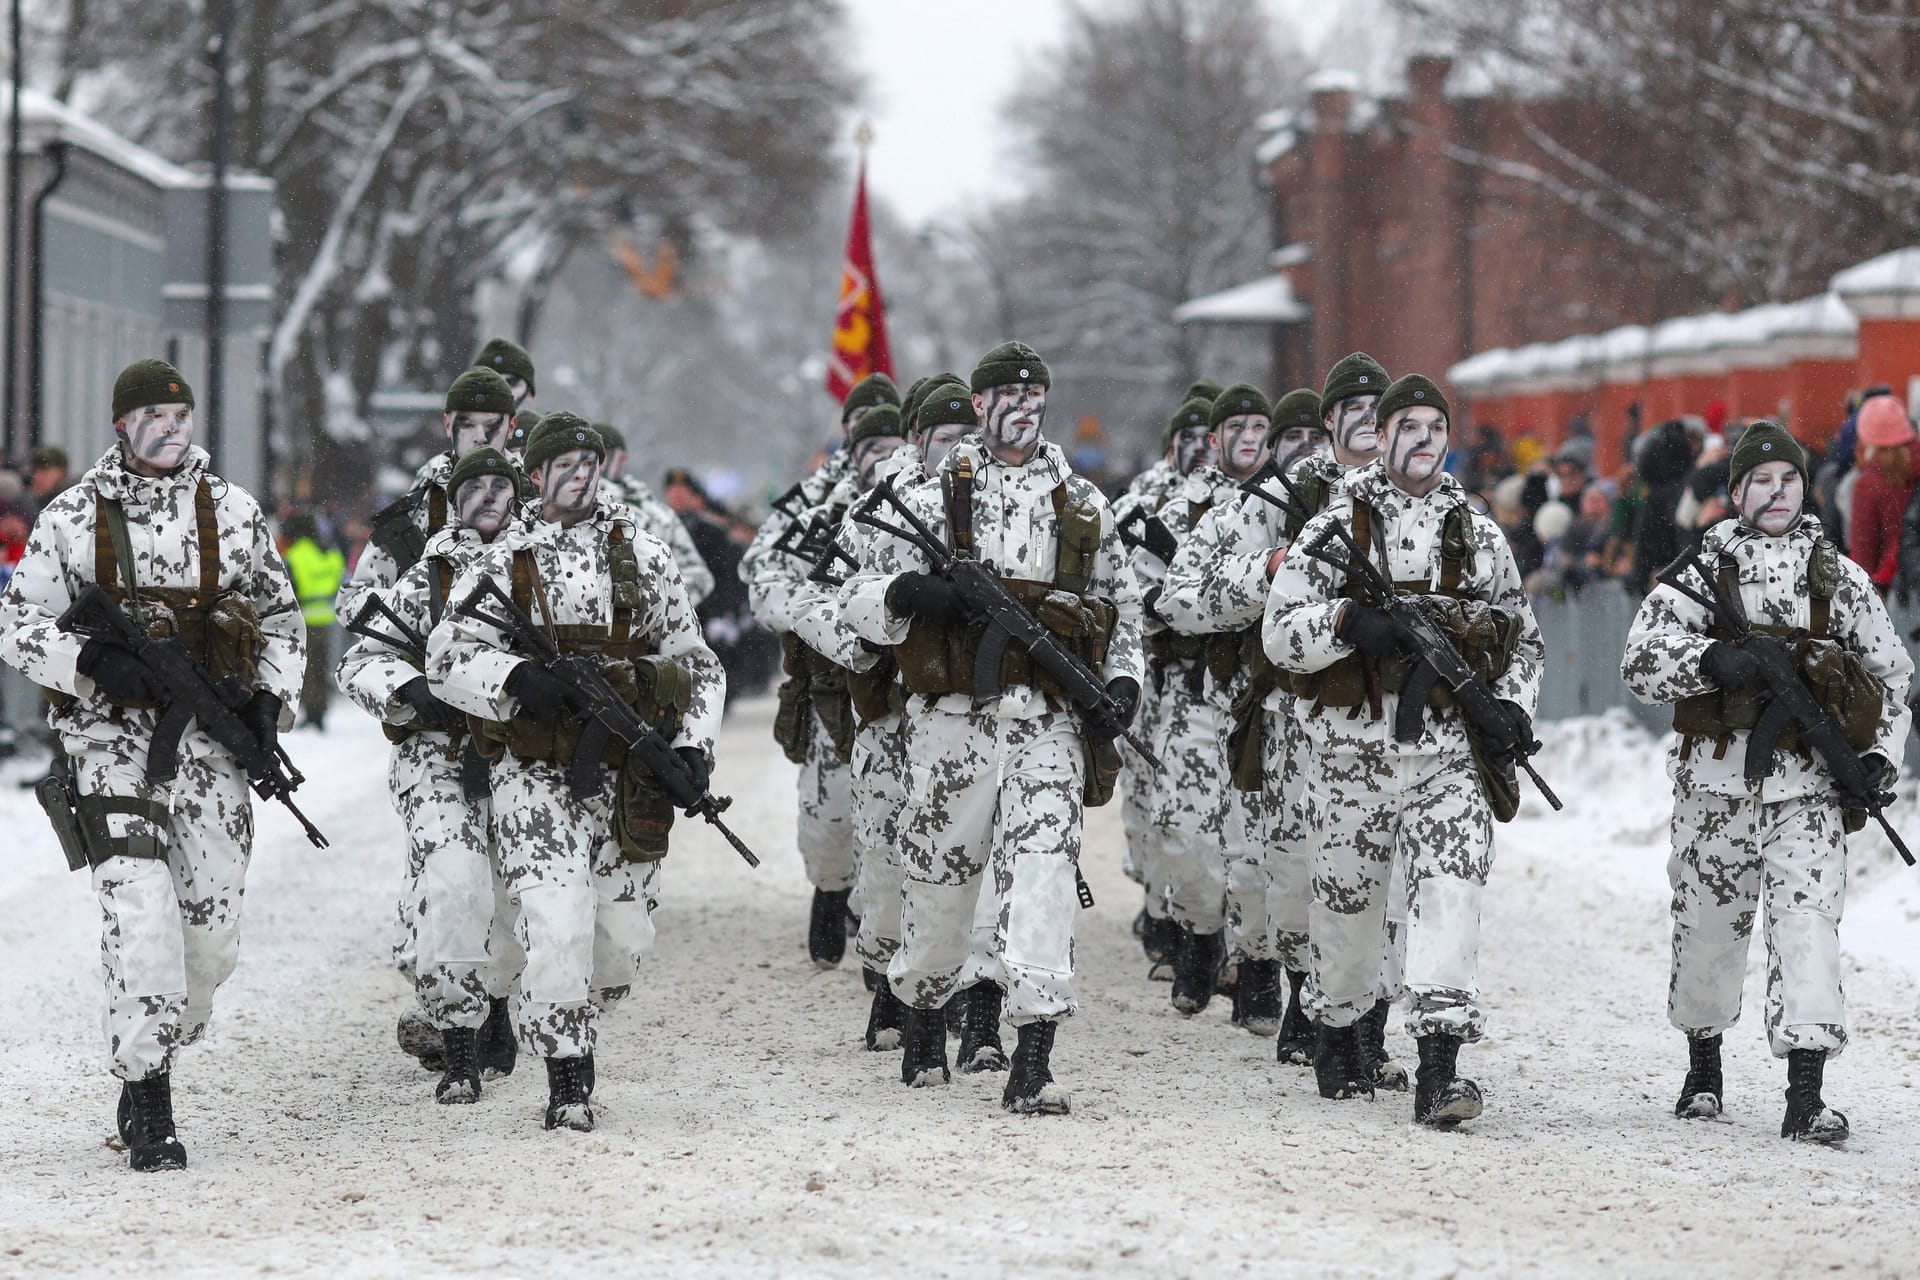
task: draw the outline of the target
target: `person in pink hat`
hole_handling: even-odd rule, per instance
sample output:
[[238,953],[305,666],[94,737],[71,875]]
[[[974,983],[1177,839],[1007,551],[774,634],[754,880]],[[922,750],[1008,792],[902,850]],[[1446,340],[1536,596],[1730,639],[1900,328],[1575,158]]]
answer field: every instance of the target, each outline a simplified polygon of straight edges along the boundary
[[1883,597],[1895,581],[1903,513],[1914,493],[1917,479],[1912,463],[1912,446],[1917,434],[1901,400],[1886,394],[1865,401],[1857,419],[1859,478],[1853,489],[1849,555],[1867,571]]

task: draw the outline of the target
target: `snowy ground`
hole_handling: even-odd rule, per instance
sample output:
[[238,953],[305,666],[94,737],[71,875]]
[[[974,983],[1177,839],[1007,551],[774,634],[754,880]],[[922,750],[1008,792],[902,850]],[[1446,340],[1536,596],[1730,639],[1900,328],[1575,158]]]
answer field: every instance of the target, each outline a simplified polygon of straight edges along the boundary
[[[737,826],[768,861],[755,873],[693,823],[676,841],[652,979],[603,1030],[595,1134],[542,1133],[543,1074],[534,1062],[469,1108],[444,1108],[391,1040],[403,988],[383,963],[399,836],[384,793],[384,741],[345,710],[331,733],[291,740],[310,781],[302,797],[335,846],[315,853],[270,805],[250,887],[241,969],[223,992],[213,1042],[183,1055],[176,1107],[193,1166],[184,1174],[133,1177],[108,1145],[115,1087],[99,1063],[96,916],[83,879],[66,875],[15,764],[0,772],[0,823],[15,832],[0,877],[0,1275],[810,1275],[1877,1275],[1911,1273],[1920,1255],[1920,1022],[1915,1013],[1920,874],[1901,868],[1876,837],[1858,836],[1847,935],[1855,1045],[1829,1072],[1829,1098],[1851,1114],[1857,1136],[1845,1150],[1795,1149],[1776,1138],[1784,1071],[1766,1055],[1756,1015],[1729,1035],[1729,1121],[1686,1125],[1667,1114],[1685,1058],[1665,1019],[1664,788],[1655,745],[1616,720],[1560,726],[1541,765],[1570,806],[1550,816],[1534,802],[1502,833],[1482,951],[1493,1038],[1464,1056],[1490,1104],[1470,1133],[1416,1131],[1405,1095],[1334,1105],[1317,1100],[1306,1071],[1275,1065],[1269,1042],[1230,1029],[1220,1003],[1193,1021],[1174,1014],[1126,931],[1137,897],[1121,875],[1114,814],[1095,816],[1088,873],[1100,905],[1081,919],[1084,1015],[1060,1033],[1055,1072],[1074,1090],[1073,1116],[1017,1120],[998,1111],[998,1075],[911,1094],[897,1084],[897,1060],[859,1049],[865,1002],[856,970],[817,974],[804,963],[805,886],[790,842],[791,772],[770,743],[764,703],[747,706],[728,727],[718,785],[736,795]],[[1920,836],[1910,790],[1902,826]]]

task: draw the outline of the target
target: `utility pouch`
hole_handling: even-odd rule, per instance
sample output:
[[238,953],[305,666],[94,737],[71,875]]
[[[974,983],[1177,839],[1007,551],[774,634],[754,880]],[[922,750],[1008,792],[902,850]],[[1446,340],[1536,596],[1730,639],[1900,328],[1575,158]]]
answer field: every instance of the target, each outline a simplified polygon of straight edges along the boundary
[[1884,708],[1885,684],[1866,668],[1858,656],[1831,639],[1809,638],[1798,656],[1800,673],[1816,700],[1836,719],[1855,751],[1866,751],[1874,745]]
[[1103,806],[1113,798],[1123,761],[1117,742],[1111,739],[1098,740],[1083,729],[1082,735],[1085,763],[1083,786],[1083,806],[1093,808]]
[[35,787],[36,798],[49,819],[70,871],[80,871],[89,865],[86,844],[74,805],[70,768],[64,755],[56,754],[48,773]]
[[[631,862],[655,862],[664,857],[677,811],[663,784],[635,753],[629,751],[621,762],[615,781],[611,820],[612,833],[624,857]],[[636,709],[670,742],[679,732],[692,703],[693,685],[690,670],[668,658],[656,655],[637,659],[632,663]]]
[[1516,766],[1510,761],[1502,767],[1496,767],[1482,743],[1480,732],[1463,718],[1462,722],[1471,751],[1476,777],[1494,819],[1501,823],[1510,822],[1518,813],[1520,793]]
[[1267,726],[1264,703],[1269,688],[1258,678],[1248,681],[1235,696],[1230,711],[1231,723],[1228,736],[1228,760],[1233,788],[1245,792],[1263,791]]

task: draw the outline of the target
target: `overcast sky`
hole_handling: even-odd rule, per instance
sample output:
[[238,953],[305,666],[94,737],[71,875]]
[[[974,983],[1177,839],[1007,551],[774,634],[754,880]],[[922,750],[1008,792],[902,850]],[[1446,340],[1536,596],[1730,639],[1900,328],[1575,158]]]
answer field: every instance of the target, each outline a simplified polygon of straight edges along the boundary
[[[877,132],[868,175],[872,191],[887,198],[911,224],[986,202],[1018,183],[1018,175],[999,169],[1000,105],[1014,88],[1022,67],[1021,48],[1044,48],[1059,41],[1068,0],[847,0],[859,61],[869,78],[865,113]],[[1344,0],[1265,0],[1279,20],[1294,22],[1302,46],[1312,52]]]

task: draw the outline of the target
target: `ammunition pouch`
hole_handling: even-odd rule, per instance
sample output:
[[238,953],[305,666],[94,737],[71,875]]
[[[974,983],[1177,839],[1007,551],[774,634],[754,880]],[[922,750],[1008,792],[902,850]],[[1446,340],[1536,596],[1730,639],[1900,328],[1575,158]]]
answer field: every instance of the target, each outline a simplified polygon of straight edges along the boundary
[[[1798,628],[1755,625],[1753,631],[1777,639],[1791,651],[1798,674],[1821,707],[1834,718],[1856,752],[1873,747],[1884,708],[1885,686],[1855,654],[1832,639]],[[1691,753],[1696,738],[1715,741],[1714,759],[1722,758],[1733,732],[1753,730],[1771,700],[1764,689],[1747,688],[1738,690],[1716,689],[1682,699],[1675,705],[1674,730],[1686,739],[1682,752]],[[1797,725],[1789,725],[1781,734],[1776,749],[1803,752],[1808,750]]]
[[1517,814],[1520,798],[1517,767],[1511,759],[1497,766],[1483,744],[1481,732],[1471,723],[1463,720],[1478,783],[1494,819],[1501,823],[1510,822]]
[[[1266,697],[1282,685],[1286,673],[1274,666],[1257,643],[1253,647],[1249,679],[1236,693],[1231,704],[1228,740],[1228,760],[1231,782],[1235,790],[1261,792],[1265,786],[1265,767],[1268,725],[1265,710]],[[1258,628],[1253,631],[1257,641]]]
[[[915,616],[906,639],[893,650],[907,691],[930,696],[971,692],[974,656],[988,623],[976,617],[951,624],[936,624]],[[1045,582],[1021,579],[1002,579],[1003,586],[1093,672],[1102,669],[1117,616],[1117,606],[1105,598],[1074,593]],[[1035,668],[1025,647],[1017,643],[1008,645],[999,673],[1001,687],[1026,686],[1038,689],[1052,700],[1065,697],[1056,680]]]
[[844,762],[850,759],[856,725],[847,672],[806,644],[795,634],[789,631],[781,636],[782,668],[787,677],[778,690],[778,706],[774,726],[774,737],[788,759],[797,764],[805,761],[812,734],[814,716],[826,733],[837,757]]
[[[555,639],[564,654],[588,654],[598,658],[608,684],[655,726],[670,711],[683,714],[691,699],[691,676],[676,663],[650,654],[651,645],[641,641],[612,644],[601,627],[554,627]],[[573,762],[586,720],[565,716],[549,722],[518,713],[503,723],[470,715],[466,722],[481,756],[496,761],[506,752],[523,761],[569,765]],[[609,741],[599,761],[605,767],[618,768],[626,757],[626,744],[615,737]]]
[[904,701],[898,678],[898,666],[891,650],[880,654],[874,664],[865,671],[849,672],[846,677],[847,691],[859,725],[863,727],[890,714],[904,710]]
[[[1520,620],[1516,613],[1474,598],[1429,592],[1424,584],[1396,584],[1396,590],[1414,601],[1453,644],[1465,663],[1489,684],[1508,670],[1520,635]],[[1368,703],[1367,658],[1355,651],[1316,673],[1291,673],[1286,683],[1294,694],[1326,708],[1357,708]],[[1413,656],[1397,649],[1372,664],[1380,693],[1403,693],[1418,663]],[[1427,698],[1428,711],[1451,709],[1455,702],[1451,689],[1443,682],[1435,682]]]
[[1084,761],[1083,806],[1089,808],[1100,807],[1110,802],[1115,793],[1118,775],[1124,763],[1116,739],[1098,740],[1082,728],[1082,737]]

